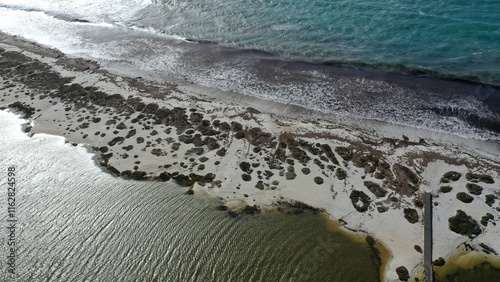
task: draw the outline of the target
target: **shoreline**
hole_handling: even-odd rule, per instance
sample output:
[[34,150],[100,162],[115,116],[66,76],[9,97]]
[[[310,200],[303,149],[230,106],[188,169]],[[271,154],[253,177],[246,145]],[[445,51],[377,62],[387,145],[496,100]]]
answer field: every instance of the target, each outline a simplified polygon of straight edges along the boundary
[[[97,153],[100,165],[112,173],[135,179],[153,178],[166,181],[171,179],[197,193],[206,193],[226,201],[244,201],[248,206],[271,207],[279,200],[297,201],[325,210],[331,219],[345,222],[345,229],[358,230],[369,234],[389,248],[393,258],[385,270],[387,280],[397,280],[395,269],[403,265],[410,274],[416,274],[422,255],[407,244],[408,239],[421,246],[423,228],[419,225],[423,210],[417,204],[423,191],[430,191],[439,196],[438,200],[443,206],[450,195],[439,191],[441,177],[448,171],[458,171],[462,178],[451,183],[453,190],[466,193],[466,174],[489,175],[496,184],[500,183],[499,158],[487,154],[496,148],[494,143],[479,157],[472,147],[455,145],[453,140],[438,141],[395,138],[398,130],[391,129],[394,137],[324,120],[298,120],[276,106],[275,113],[268,114],[271,102],[259,102],[253,107],[238,106],[235,101],[222,101],[203,93],[206,88],[168,83],[160,84],[145,80],[132,79],[107,72],[91,62],[67,57],[60,53],[29,43],[19,46],[14,44],[17,39],[6,42],[4,35],[1,56],[29,68],[6,68],[2,64],[2,107],[19,102],[19,110],[29,111],[33,108],[31,134],[48,133],[65,137],[70,142],[85,143]],[[479,183],[485,192],[474,197],[474,204],[453,203],[448,210],[441,212],[444,223],[457,209],[464,209],[478,221],[486,210],[498,208],[498,199],[490,207],[482,203],[485,194],[496,195],[494,183]],[[435,239],[445,244],[434,251],[436,257],[449,257],[461,242],[469,242],[466,236],[459,235],[443,227],[443,236]],[[479,240],[497,251],[500,247],[491,233],[500,233],[499,227],[487,224]],[[390,238],[395,229],[403,232],[399,238]],[[381,125],[389,133],[392,125]],[[405,209],[411,210],[408,217],[403,215]],[[238,102],[247,103],[248,97]],[[489,222],[499,221],[497,217]]]

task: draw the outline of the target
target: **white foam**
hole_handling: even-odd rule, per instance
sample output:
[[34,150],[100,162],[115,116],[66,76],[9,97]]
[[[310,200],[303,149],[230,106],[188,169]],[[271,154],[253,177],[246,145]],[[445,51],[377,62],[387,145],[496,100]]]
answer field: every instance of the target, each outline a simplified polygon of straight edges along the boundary
[[24,9],[32,9],[55,13],[75,16],[84,19],[94,21],[100,21],[105,20],[118,21],[128,19],[139,11],[152,3],[152,0],[66,0],[39,0],[35,1],[29,0],[0,0],[0,5],[7,6],[16,7]]

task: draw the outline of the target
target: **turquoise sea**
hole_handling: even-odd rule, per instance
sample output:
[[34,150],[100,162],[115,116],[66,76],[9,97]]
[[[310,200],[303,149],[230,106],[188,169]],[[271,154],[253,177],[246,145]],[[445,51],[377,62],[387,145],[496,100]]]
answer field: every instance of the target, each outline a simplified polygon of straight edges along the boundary
[[134,22],[163,32],[188,38],[208,40],[228,45],[261,50],[303,60],[369,65],[373,67],[401,70],[415,69],[444,76],[454,76],[500,84],[500,1],[440,0],[384,0],[346,0],[342,1],[326,0],[250,0],[222,1],[218,0],[184,1],[156,0],[138,14]]

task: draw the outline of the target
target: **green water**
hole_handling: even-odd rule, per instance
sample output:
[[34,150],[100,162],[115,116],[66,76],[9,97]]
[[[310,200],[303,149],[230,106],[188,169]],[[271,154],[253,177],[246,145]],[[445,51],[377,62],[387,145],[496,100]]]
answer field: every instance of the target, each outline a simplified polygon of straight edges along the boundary
[[474,281],[489,282],[495,282],[499,281],[500,277],[500,269],[495,268],[488,264],[483,264],[468,270],[462,269],[449,275],[446,277],[436,277],[435,282],[470,282]]

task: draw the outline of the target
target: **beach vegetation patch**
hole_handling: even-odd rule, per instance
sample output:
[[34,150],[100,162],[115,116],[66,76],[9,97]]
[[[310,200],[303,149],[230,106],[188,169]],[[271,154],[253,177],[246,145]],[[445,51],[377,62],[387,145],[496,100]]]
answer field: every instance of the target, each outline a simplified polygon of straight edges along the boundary
[[247,205],[242,209],[242,213],[251,215],[258,214],[261,212],[259,207],[257,205],[249,206],[251,205]]
[[487,225],[489,221],[494,219],[494,216],[490,213],[486,213],[486,215],[481,218],[481,221],[480,221],[483,226],[487,226]]
[[451,191],[452,189],[452,187],[450,186],[441,186],[440,188],[440,192],[445,193],[447,193]]
[[251,179],[252,179],[250,174],[245,173],[241,175],[242,180],[245,181],[251,181]]
[[413,199],[413,202],[415,206],[419,208],[423,208],[424,204],[422,200],[420,199]]
[[323,184],[324,182],[323,178],[319,176],[317,176],[314,178],[314,182],[319,185]]
[[[231,128],[232,127],[228,124],[230,123],[224,122],[222,122],[218,127],[220,130],[225,131],[229,131]],[[214,127],[215,125],[215,120],[213,123]]]
[[107,167],[108,171],[109,171],[114,174],[119,175],[120,175],[120,171],[113,166],[109,165]]
[[287,180],[291,180],[295,179],[297,175],[296,176],[295,170],[293,166],[289,166],[287,167],[287,171],[285,175],[285,176]]
[[471,194],[476,195],[480,195],[482,193],[483,189],[482,187],[476,184],[471,183],[467,183],[466,186],[467,189]]
[[273,172],[269,170],[265,170],[264,173],[263,173],[266,178],[266,179],[270,179],[274,174]]
[[222,148],[216,151],[216,153],[217,155],[222,157],[226,155],[226,151],[227,152],[225,148]]
[[352,204],[357,211],[360,212],[364,212],[369,209],[368,208],[371,202],[370,197],[362,191],[354,190],[350,194],[349,198],[351,199]]
[[125,146],[121,148],[125,150],[125,151],[129,151],[133,149],[133,145],[127,145],[129,146]]
[[389,208],[385,206],[377,206],[377,210],[379,213],[383,213],[389,210]]
[[164,156],[166,155],[166,151],[165,153],[162,149],[156,148],[151,150],[151,154],[155,155],[156,156]]
[[286,152],[284,148],[282,147],[278,147],[275,152],[275,155],[276,159],[280,160],[281,162],[285,162],[286,158]]
[[339,163],[336,157],[331,148],[328,144],[320,144],[320,146],[323,151],[328,159],[330,159],[331,162],[337,165],[339,165]]
[[126,124],[122,122],[120,123],[115,127],[120,130],[125,129],[128,127],[125,125]]
[[189,155],[194,154],[199,156],[204,154],[204,150],[203,148],[193,147],[195,148],[191,148],[185,152],[185,155]]
[[325,169],[325,165],[322,163],[320,159],[315,158],[313,161],[315,165],[316,164],[319,168],[324,169]]
[[310,161],[311,158],[309,157],[305,151],[297,147],[296,147],[292,149],[291,150],[291,154],[293,158],[304,164],[305,164]]
[[309,168],[305,167],[301,169],[302,173],[305,175],[311,174],[309,173],[311,172]]
[[395,164],[393,167],[398,177],[405,181],[408,181],[414,184],[416,184],[419,182],[419,178],[418,177],[412,170],[405,166],[399,164]]
[[497,198],[496,196],[492,194],[489,194],[485,196],[485,202],[488,206],[492,207],[492,206]]
[[449,229],[454,232],[462,235],[467,236],[472,239],[478,235],[481,234],[481,230],[476,220],[471,217],[461,210],[457,210],[456,215],[448,219],[449,225]]
[[132,171],[130,170],[124,170],[126,171],[122,171],[120,175],[125,178],[130,178]]
[[487,254],[491,254],[498,255],[496,251],[494,249],[483,243],[478,244],[483,248],[483,252],[485,252]]
[[317,214],[326,211],[323,209],[314,207],[303,202],[294,200],[288,201],[281,200],[276,202],[276,203],[280,208],[277,210],[282,211],[286,211],[286,213],[291,214],[301,214],[306,212],[310,212],[314,214]]
[[200,137],[202,136],[194,136],[192,139],[192,143],[197,147],[201,147],[205,144],[202,138]]
[[433,261],[433,265],[438,266],[444,266],[445,264],[445,260],[441,257],[437,258],[437,259]]
[[255,146],[262,146],[271,147],[276,144],[272,141],[276,138],[270,133],[264,132],[259,128],[258,127],[254,127],[247,130],[245,136],[249,143]]
[[471,182],[477,183],[478,182],[483,182],[489,184],[493,184],[494,182],[493,178],[489,175],[479,174],[475,174],[470,172],[466,174],[466,179]]
[[365,187],[377,197],[380,198],[380,197],[384,197],[387,193],[387,191],[385,190],[376,183],[375,183],[371,181],[364,181],[364,183]]
[[263,181],[261,180],[259,180],[255,186],[255,188],[262,190],[264,190],[264,188]]
[[398,278],[402,281],[408,281],[409,277],[410,279],[409,273],[406,267],[402,266],[398,266],[400,267],[396,268],[396,272],[398,276]]
[[240,130],[241,131],[237,131],[234,136],[236,139],[241,139],[245,138],[245,134],[244,131]]
[[178,174],[173,176],[172,175],[172,179],[179,185],[183,187],[190,187],[196,182],[187,175],[182,174]]
[[178,139],[181,143],[182,142],[186,144],[191,144],[193,141],[193,139],[192,135],[180,135],[179,137],[178,135]]
[[204,140],[205,145],[206,143],[207,148],[209,151],[214,150],[220,148],[220,145],[215,138],[210,137],[206,137]]
[[132,172],[130,178],[136,180],[144,180],[147,173],[143,171],[136,170]]
[[348,161],[352,159],[353,153],[351,149],[346,147],[345,147],[340,146],[335,148],[335,153],[336,151],[338,155],[339,154],[340,157],[346,161]]
[[453,181],[454,182],[459,180],[461,176],[461,174],[455,171],[449,171],[444,174],[440,181],[442,183],[448,183],[451,181]]
[[144,142],[146,140],[142,137],[137,137],[136,140],[137,144],[140,144]]
[[456,198],[461,201],[465,203],[470,203],[472,202],[474,198],[468,194],[464,192],[460,192],[456,194]]
[[172,177],[172,175],[170,173],[166,172],[162,172],[162,173],[158,175],[157,179],[161,180],[162,181],[167,181],[171,179]]
[[124,137],[120,136],[114,138],[109,142],[108,143],[109,146],[114,146],[115,144],[123,142],[125,139]]
[[384,179],[385,177],[385,173],[383,172],[376,172],[374,175],[375,178],[378,179]]
[[417,222],[418,222],[419,218],[418,212],[414,209],[409,208],[405,208],[404,211],[404,216],[408,221],[409,222],[413,224]]
[[127,134],[125,137],[125,138],[129,138],[135,135],[137,131],[135,129],[131,129]]
[[249,174],[251,174],[253,170],[252,171],[250,163],[246,162],[241,162],[239,165],[240,169],[245,172]]
[[240,131],[244,128],[243,127],[240,123],[233,121],[231,123],[231,130],[236,131],[234,132],[238,131]]
[[419,179],[417,175],[411,170],[407,167],[396,163],[393,167],[394,173],[396,176],[396,192],[401,195],[411,196],[418,191],[418,187]]
[[172,147],[173,152],[174,151],[180,150],[179,149],[181,145],[182,144],[175,142],[177,143],[173,143],[171,149]]
[[22,117],[26,119],[30,118],[34,113],[35,115],[35,108],[32,107],[26,104],[17,101],[7,106],[12,109],[13,109],[18,112],[21,113]]

